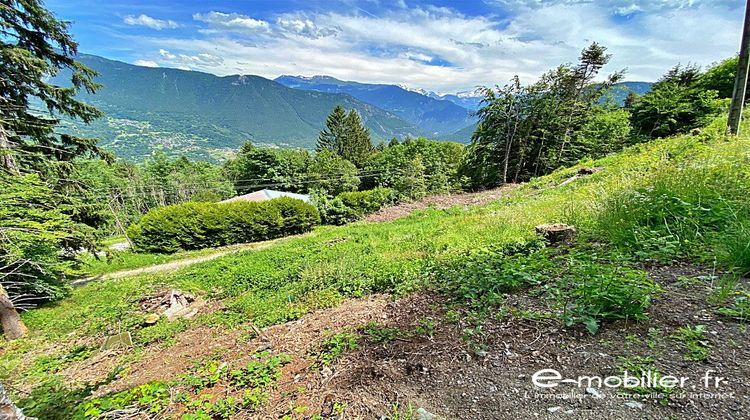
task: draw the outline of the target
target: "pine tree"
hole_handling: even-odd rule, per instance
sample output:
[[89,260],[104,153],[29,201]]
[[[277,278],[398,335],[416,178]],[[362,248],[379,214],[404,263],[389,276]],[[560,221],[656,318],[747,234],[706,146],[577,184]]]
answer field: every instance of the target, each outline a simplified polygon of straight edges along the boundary
[[346,135],[341,150],[341,156],[355,164],[359,168],[363,167],[366,163],[373,150],[372,142],[369,131],[364,125],[359,114],[356,110],[351,110],[346,117],[345,123],[346,131]]
[[[59,265],[61,250],[67,250],[69,257],[85,243],[91,244],[90,236],[80,234],[89,227],[76,222],[100,222],[95,213],[80,205],[80,196],[85,193],[79,184],[69,182],[74,159],[83,156],[108,157],[95,146],[97,141],[54,132],[61,114],[88,123],[102,114],[95,108],[75,99],[76,93],[82,90],[92,93],[99,87],[92,79],[96,72],[76,62],[77,45],[68,33],[68,23],[59,20],[37,0],[3,0],[0,4],[0,171],[4,176],[4,191],[18,190],[28,182],[29,173],[39,178],[34,184],[53,187],[45,197],[45,205],[58,208],[63,232],[52,236],[44,229],[26,228],[28,244],[45,243],[47,247],[22,247],[7,234],[15,229],[11,226],[1,226],[4,234],[0,236],[0,279],[5,287],[0,287],[0,316],[6,335],[16,336],[25,334],[25,329],[16,313],[8,285],[17,286],[32,282],[30,288],[47,294],[49,289],[39,289],[38,274],[60,277],[61,272],[47,268]],[[63,71],[70,74],[70,87],[52,85],[47,80]],[[47,112],[43,114],[32,107],[39,103]]]
[[341,156],[342,152],[341,147],[345,141],[346,131],[345,122],[347,115],[345,110],[341,105],[336,105],[326,119],[326,126],[322,132],[320,133],[316,149],[318,152],[326,150],[333,152]]

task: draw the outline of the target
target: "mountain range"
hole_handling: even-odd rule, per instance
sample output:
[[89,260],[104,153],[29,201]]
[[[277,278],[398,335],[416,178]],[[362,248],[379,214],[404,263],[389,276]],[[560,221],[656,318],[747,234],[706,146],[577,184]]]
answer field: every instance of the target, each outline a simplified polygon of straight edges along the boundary
[[434,94],[425,94],[394,85],[370,84],[340,80],[327,76],[320,76],[306,77],[284,75],[273,80],[291,88],[333,93],[346,93],[360,100],[374,105],[390,112],[402,119],[413,124],[422,130],[423,134],[429,137],[444,137],[475,123],[475,119],[471,114],[476,108],[468,109],[449,100],[445,100]]
[[[476,121],[473,115],[481,99],[471,92],[444,95],[392,85],[371,84],[340,80],[326,76],[281,76],[275,80],[249,75],[218,76],[195,71],[137,66],[92,55],[80,54],[78,60],[98,73],[95,80],[103,86],[95,95],[81,93],[79,98],[96,106],[106,115],[89,125],[62,119],[63,130],[84,136],[99,138],[101,146],[126,159],[141,161],[160,148],[170,155],[183,155],[204,160],[219,161],[231,155],[247,140],[260,145],[313,148],[329,112],[338,104],[358,111],[376,142],[390,139],[421,136],[463,142],[469,142]],[[64,85],[70,81],[70,74],[60,73],[51,82]],[[615,95],[620,102],[627,95],[630,83],[624,83]],[[648,90],[649,83],[635,82],[634,89],[638,94]]]

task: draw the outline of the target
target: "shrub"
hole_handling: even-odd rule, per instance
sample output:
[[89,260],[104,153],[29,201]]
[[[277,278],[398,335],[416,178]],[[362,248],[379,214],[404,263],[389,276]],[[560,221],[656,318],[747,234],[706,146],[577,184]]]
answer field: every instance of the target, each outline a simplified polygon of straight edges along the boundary
[[278,210],[281,216],[282,223],[281,228],[283,234],[295,234],[305,232],[311,230],[313,226],[319,224],[321,220],[320,215],[314,206],[299,200],[288,197],[281,197],[268,202],[269,206]]
[[322,223],[329,225],[342,225],[353,222],[358,220],[361,216],[356,210],[350,207],[346,206],[340,198],[330,198],[323,196],[319,196],[314,199],[321,216]]
[[128,230],[137,250],[151,252],[169,253],[177,251],[220,246],[229,244],[259,241],[309,231],[312,227],[320,222],[320,215],[314,206],[292,198],[283,197],[264,202],[202,203],[187,203],[159,208],[146,214],[138,224],[131,226]]
[[349,192],[342,193],[337,196],[345,206],[353,209],[361,215],[372,213],[389,204],[395,202],[395,195],[393,190],[389,188],[381,188],[363,191]]
[[370,190],[349,192],[345,192],[340,194],[333,199],[321,196],[316,198],[316,205],[321,214],[323,223],[334,225],[341,225],[358,220],[367,214],[373,213],[388,204],[396,202],[396,194],[394,190],[380,187]]
[[394,142],[373,156],[366,169],[371,175],[361,178],[366,187],[388,187],[396,191],[399,196],[406,198],[418,198],[430,193],[441,193],[462,189],[463,181],[458,172],[464,155],[464,145],[452,142],[427,140],[423,138],[407,140],[403,143]]

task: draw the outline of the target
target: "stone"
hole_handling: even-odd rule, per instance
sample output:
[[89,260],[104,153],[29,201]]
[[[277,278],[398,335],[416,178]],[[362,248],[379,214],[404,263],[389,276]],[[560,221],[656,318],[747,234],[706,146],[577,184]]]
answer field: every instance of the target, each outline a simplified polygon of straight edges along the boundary
[[418,408],[416,412],[417,414],[417,418],[420,420],[432,420],[436,419],[436,416],[425,409],[421,407],[419,408]]
[[635,401],[628,401],[624,403],[625,406],[632,409],[643,409],[644,405],[642,403]]
[[587,389],[586,387],[586,393],[590,395],[594,398],[603,398],[603,396],[599,391],[598,389],[592,387],[588,387]]
[[107,337],[104,342],[101,349],[103,351],[117,348],[122,347],[133,347],[132,338],[130,332],[125,332]]
[[547,411],[550,413],[554,413],[559,411],[562,410],[562,407],[558,406],[554,406],[556,407],[551,407],[547,408]]
[[549,224],[544,224],[536,226],[536,233],[544,239],[549,244],[554,245],[562,243],[567,244],[572,244],[576,234],[576,227],[561,223],[551,223]]

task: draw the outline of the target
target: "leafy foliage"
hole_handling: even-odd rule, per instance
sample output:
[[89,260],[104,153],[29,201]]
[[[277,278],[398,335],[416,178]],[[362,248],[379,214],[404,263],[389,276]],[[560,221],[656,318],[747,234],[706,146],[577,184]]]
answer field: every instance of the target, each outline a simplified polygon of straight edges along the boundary
[[76,223],[50,198],[55,196],[48,186],[41,182],[38,175],[13,176],[0,173],[0,267],[3,267],[0,276],[0,283],[7,291],[17,306],[27,308],[37,303],[62,297],[68,289],[63,277],[72,271],[72,261],[75,249],[66,248],[67,244],[76,243],[75,239],[82,240],[90,231],[90,227]]
[[704,89],[712,86],[717,82],[707,82],[702,85],[701,72],[697,67],[677,65],[668,71],[658,82],[654,84],[649,92],[638,98],[631,104],[632,122],[635,133],[650,137],[663,137],[680,133],[705,125],[718,114],[722,107],[722,103],[716,100],[718,92]]
[[243,194],[270,185],[277,189],[293,192],[305,192],[308,184],[300,181],[307,181],[307,172],[311,157],[307,151],[299,149],[278,149],[263,147],[257,147],[247,142],[240,150],[236,158],[227,162],[225,166],[230,179],[234,182],[236,191]]
[[[96,73],[76,60],[77,45],[68,33],[68,24],[55,18],[38,0],[5,1],[0,8],[0,55],[2,88],[0,92],[0,172],[3,191],[10,204],[2,203],[3,226],[0,238],[0,279],[9,286],[12,300],[24,300],[26,305],[39,300],[59,297],[66,265],[70,262],[74,250],[93,247],[93,229],[103,222],[95,202],[86,202],[87,186],[70,181],[74,159],[85,157],[109,157],[96,147],[95,140],[61,133],[56,129],[61,115],[87,123],[102,115],[96,108],[74,98],[81,91],[93,93],[99,86],[91,79]],[[68,72],[68,87],[61,87],[48,79],[62,72]],[[33,110],[32,101],[41,103],[45,111]]]
[[551,172],[558,167],[572,164],[584,156],[601,154],[595,137],[588,139],[595,131],[589,122],[603,95],[608,89],[622,78],[622,72],[611,74],[604,82],[594,82],[599,72],[609,61],[611,57],[603,46],[593,43],[581,52],[579,63],[575,66],[562,65],[546,73],[533,85],[523,86],[517,76],[505,87],[494,89],[484,88],[484,106],[477,112],[479,122],[472,138],[463,172],[471,179],[471,186],[475,188],[485,187],[521,180]]
[[320,212],[323,222],[327,224],[340,225],[355,221],[367,214],[373,213],[383,207],[396,201],[396,197],[395,193],[392,189],[379,187],[371,190],[344,192],[331,199],[324,197],[316,197],[316,204]]
[[699,86],[704,90],[712,90],[717,92],[717,97],[721,99],[731,98],[734,87],[734,83],[738,64],[738,57],[731,57],[720,62],[712,64],[701,76],[698,82]]
[[395,141],[375,154],[367,166],[367,172],[372,174],[371,178],[364,179],[363,183],[369,187],[381,186],[391,188],[396,191],[401,198],[419,198],[428,193],[441,193],[459,190],[463,187],[463,181],[458,174],[465,148],[459,143],[433,141],[422,138],[408,139],[402,143]]

